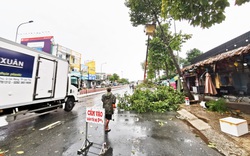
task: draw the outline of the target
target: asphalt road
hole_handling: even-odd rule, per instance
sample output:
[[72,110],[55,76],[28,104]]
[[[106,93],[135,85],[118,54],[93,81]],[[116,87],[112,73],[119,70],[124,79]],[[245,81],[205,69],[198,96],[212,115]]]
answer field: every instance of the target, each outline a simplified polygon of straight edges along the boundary
[[[163,114],[154,113],[140,114],[125,111],[116,109],[114,116],[114,121],[110,122],[111,133],[105,134],[103,130],[103,125],[88,123],[87,129],[88,129],[87,137],[89,141],[94,142],[94,146],[90,147],[88,155],[97,155],[100,151],[100,147],[105,141],[110,150],[105,155],[120,156],[193,156],[217,156],[222,155],[213,149],[209,147],[194,133],[194,129],[175,117],[177,114],[174,112],[170,112]],[[30,156],[76,156],[78,151],[82,146],[84,142],[86,134],[86,124],[85,120],[86,116],[86,107],[99,107],[102,105],[100,100],[102,94],[98,94],[82,98],[81,102],[77,103],[73,110],[71,112],[67,112],[60,110],[41,117],[36,117],[12,123],[7,126],[0,128],[0,149],[6,151],[5,156],[15,156],[19,155]],[[131,92],[128,87],[127,89],[113,90],[114,93],[122,94],[126,91]]]

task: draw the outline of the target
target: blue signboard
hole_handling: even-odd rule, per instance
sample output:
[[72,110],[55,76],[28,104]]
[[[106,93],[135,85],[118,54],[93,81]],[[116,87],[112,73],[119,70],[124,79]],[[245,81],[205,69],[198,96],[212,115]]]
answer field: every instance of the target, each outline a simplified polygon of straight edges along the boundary
[[14,51],[2,48],[0,48],[0,76],[19,77],[28,78],[32,78],[32,75],[34,63],[34,56],[32,56]]
[[93,75],[89,74],[88,76],[88,80],[95,80],[96,79],[96,75]]
[[81,78],[81,80],[88,80],[88,76],[86,75],[82,75]]

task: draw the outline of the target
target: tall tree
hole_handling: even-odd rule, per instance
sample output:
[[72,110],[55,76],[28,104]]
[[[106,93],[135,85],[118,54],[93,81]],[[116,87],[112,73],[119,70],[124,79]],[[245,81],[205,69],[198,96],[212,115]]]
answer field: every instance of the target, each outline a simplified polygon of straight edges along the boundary
[[[169,52],[169,54],[172,59],[173,63],[177,70],[178,74],[182,77],[182,74],[179,66],[173,53],[174,47],[169,44],[171,41],[166,36],[163,29],[161,24],[164,20],[160,18],[160,16],[165,19],[172,18],[175,20],[188,20],[192,26],[199,26],[203,28],[208,28],[217,23],[221,23],[225,18],[225,13],[224,15],[225,8],[229,6],[228,0],[190,0],[186,1],[182,0],[126,0],[125,4],[130,10],[130,20],[133,26],[144,25],[152,22],[152,21],[157,23],[159,27],[162,34],[161,38],[166,45]],[[188,97],[192,98],[192,95],[186,85],[185,79],[183,79],[183,88],[185,92]],[[246,2],[249,2],[249,0],[236,0],[235,3],[236,5],[240,5]]]
[[[152,69],[151,72],[155,72],[156,71],[159,76],[159,71],[161,71],[163,70],[166,75],[167,78],[169,78],[169,74],[171,75],[176,74],[175,65],[174,67],[173,62],[169,54],[168,53],[166,46],[164,42],[162,42],[161,38],[162,34],[159,28],[158,26],[155,34],[153,38],[150,42],[149,51],[149,69]],[[170,23],[166,23],[162,25],[165,32],[166,35],[167,33],[167,37],[170,40],[174,41],[174,38],[176,34],[173,34],[170,30]],[[186,38],[187,35],[186,34],[182,35],[181,33],[179,34],[181,38]],[[179,49],[178,45],[176,48]],[[172,44],[172,41],[171,43],[168,44]]]
[[[169,37],[168,38],[167,33],[162,25],[163,20],[160,15],[161,15],[161,0],[126,0],[125,4],[129,9],[130,7],[130,19],[132,23],[133,26],[144,25],[148,23],[155,22],[156,22],[158,26],[161,33],[160,37],[162,41],[165,45],[166,46],[166,50],[168,53],[180,77],[182,77],[182,73],[176,58],[174,54],[174,50],[180,50],[181,44],[191,37],[186,35],[183,39],[181,34],[175,34],[173,39]],[[187,86],[186,81],[187,80],[183,79],[183,89],[185,94],[192,99],[193,97],[190,91]]]

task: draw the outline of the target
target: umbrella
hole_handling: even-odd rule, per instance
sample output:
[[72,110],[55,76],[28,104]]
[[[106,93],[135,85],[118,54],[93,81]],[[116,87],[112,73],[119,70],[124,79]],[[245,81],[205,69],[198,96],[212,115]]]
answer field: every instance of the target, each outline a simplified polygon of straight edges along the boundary
[[217,93],[216,89],[211,79],[211,77],[209,73],[206,73],[205,85],[205,89],[204,93],[211,94],[212,95],[216,95]]

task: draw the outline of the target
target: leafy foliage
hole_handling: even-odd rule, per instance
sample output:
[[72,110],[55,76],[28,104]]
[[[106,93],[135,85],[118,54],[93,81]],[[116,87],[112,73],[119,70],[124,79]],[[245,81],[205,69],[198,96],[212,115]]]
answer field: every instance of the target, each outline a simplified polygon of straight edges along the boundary
[[180,61],[180,64],[184,66],[190,65],[190,61],[189,63],[186,58],[179,57]]
[[250,2],[250,0],[235,0],[235,5],[241,5],[247,2]]
[[[154,0],[150,1],[150,4],[146,2],[149,0],[126,0],[125,3],[125,7],[126,5],[129,9],[130,7],[130,21],[131,21],[133,26],[144,25],[153,21],[154,21],[155,17],[154,18],[154,13],[159,15],[161,10],[161,0]],[[154,12],[153,14],[153,10]]]
[[120,79],[118,79],[117,82],[121,84],[129,84],[129,83],[128,79],[122,78]]
[[[176,20],[188,20],[191,26],[199,26],[203,28],[208,28],[217,23],[220,23],[225,20],[225,9],[230,6],[229,0],[187,0],[189,1],[181,0],[126,0],[125,5],[131,10],[130,15],[133,26],[137,26],[142,24],[151,23],[154,19],[153,13],[157,14],[157,15],[161,14],[164,19],[171,17]],[[235,5],[241,5],[245,3],[250,1],[250,0],[235,0]]]
[[220,23],[225,20],[225,14],[224,16],[225,8],[230,5],[228,1],[229,0],[191,0],[187,1],[179,0],[163,0],[162,3],[162,16],[166,18],[166,16],[170,16],[176,20],[188,20],[192,26],[200,26],[203,28],[208,28],[212,26],[212,25],[216,23]]
[[[225,8],[230,6],[229,0],[191,0],[187,1],[181,0],[162,0],[162,4],[161,13],[164,18],[168,16],[170,16],[176,20],[188,20],[192,26],[199,26],[203,28],[208,28],[212,26],[213,24],[220,23],[225,20]],[[235,0],[235,5],[241,5],[245,3],[250,1],[250,0]]]
[[115,73],[112,75],[108,77],[110,78],[107,78],[111,81],[114,81],[119,80],[119,75]]
[[171,87],[165,86],[154,86],[151,89],[152,85],[151,83],[146,89],[145,84],[137,87],[132,95],[128,95],[126,92],[123,97],[119,96],[118,99],[119,101],[117,106],[126,110],[133,110],[139,113],[152,112],[156,112],[163,113],[167,111],[173,111],[178,109],[180,104],[184,102],[184,95],[181,93],[175,90]]
[[215,100],[211,100],[207,102],[208,110],[213,111],[219,112],[222,113],[227,111],[226,103],[225,99],[219,98],[221,99]]
[[[168,54],[164,44],[163,43],[157,36],[150,41],[149,55],[148,56],[149,64],[148,64],[150,71],[154,72],[153,73],[156,71],[164,70],[167,76],[169,73],[170,72],[175,72],[174,69],[175,69],[171,60]],[[151,78],[153,78],[156,76],[152,75],[155,76]]]
[[190,50],[186,53],[187,55],[187,61],[191,63],[192,60],[198,56],[202,54],[202,53],[203,52],[198,49],[195,48]]
[[[184,38],[183,39],[181,35],[177,34],[174,35],[174,38],[169,38],[168,33],[164,31],[169,30],[164,28],[164,23],[166,23],[166,19],[165,21],[160,15],[161,15],[161,5],[162,1],[160,0],[125,0],[125,4],[130,10],[129,14],[130,16],[130,22],[131,20],[133,26],[143,25],[153,23],[157,23],[158,26],[161,34],[160,33],[160,38],[165,45],[169,55],[179,75],[182,76],[182,74],[180,68],[173,51],[176,50],[180,50],[181,44],[182,44],[184,40],[190,39],[190,35],[184,36]],[[190,91],[187,86],[185,79],[183,81],[183,88],[184,92],[188,97],[192,98]]]
[[187,34],[182,34],[181,32],[177,33],[173,33],[169,30],[170,24],[171,23],[165,23],[167,24],[162,24],[162,27],[166,36],[168,40],[168,45],[162,41],[161,36],[163,35],[160,30],[158,26],[154,37],[149,43],[149,53],[148,58],[149,62],[148,67],[149,65],[149,70],[148,74],[149,78],[155,78],[155,71],[158,71],[163,70],[166,75],[166,77],[173,74],[173,73],[176,74],[176,69],[174,65],[173,66],[173,61],[169,54],[169,50],[167,46],[171,47],[172,50],[177,50],[178,52],[181,48],[181,44],[185,42],[190,38],[191,38],[191,35]]
[[[226,0],[181,0],[125,0],[125,4],[130,10],[129,14],[130,16],[130,20],[133,26],[144,25],[152,23],[157,23],[160,28],[162,34],[161,38],[166,46],[169,52],[170,58],[172,59],[173,63],[176,68],[178,74],[182,77],[182,73],[179,65],[176,60],[176,58],[173,52],[174,50],[178,50],[182,43],[177,41],[182,41],[178,38],[181,36],[175,36],[174,40],[170,40],[167,36],[162,27],[162,23],[165,23],[167,18],[169,21],[171,18],[175,20],[188,20],[191,25],[195,26],[199,26],[203,28],[208,28],[217,23],[220,23],[225,20],[225,8],[231,4]],[[183,91],[191,100],[193,97],[186,83],[186,79],[183,79]],[[249,0],[236,0],[236,5],[240,5],[246,2],[249,2]]]

